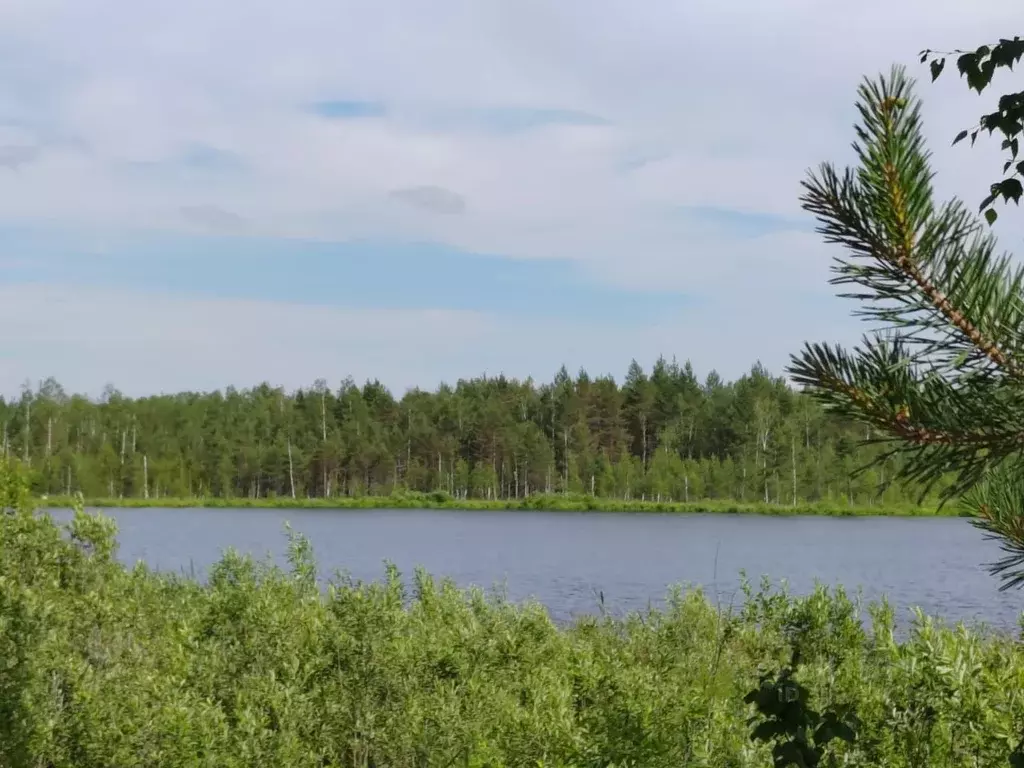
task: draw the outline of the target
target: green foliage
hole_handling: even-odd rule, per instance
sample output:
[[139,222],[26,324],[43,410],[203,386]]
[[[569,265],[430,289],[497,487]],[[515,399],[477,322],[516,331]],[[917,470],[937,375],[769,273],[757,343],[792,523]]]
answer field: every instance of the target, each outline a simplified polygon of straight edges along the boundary
[[[998,131],[1002,138],[1001,148],[1009,155],[1003,166],[1004,178],[992,184],[989,193],[979,207],[990,225],[996,221],[999,213],[991,207],[998,198],[1018,204],[1024,191],[1021,180],[1024,175],[1024,162],[1018,161],[1020,138],[1024,130],[1024,91],[1001,94],[996,111],[982,115],[976,127],[960,131],[952,143],[956,144],[970,136],[972,147],[980,132],[987,131],[990,136]],[[980,94],[991,85],[994,74],[1000,69],[1012,70],[1024,55],[1024,40],[1017,36],[1011,39],[1002,39],[995,45],[983,45],[973,51],[938,52],[926,49],[920,53],[921,64],[929,60],[932,81],[937,80],[944,70],[947,57],[956,56],[957,69],[970,88]],[[1012,167],[1012,173],[1006,176]]]
[[995,240],[958,200],[939,205],[933,198],[932,175],[921,132],[920,105],[903,70],[896,67],[890,76],[864,82],[859,91],[860,124],[857,128],[857,167],[841,173],[826,163],[804,183],[803,208],[814,214],[827,241],[845,246],[847,256],[836,259],[834,284],[853,284],[858,291],[842,295],[861,301],[860,315],[883,326],[850,352],[838,347],[810,343],[789,367],[794,379],[810,388],[833,412],[872,424],[890,449],[880,456],[901,459],[892,478],[918,484],[925,490],[944,482],[943,501],[966,494],[963,508],[976,517],[978,525],[999,538],[1010,554],[991,568],[1011,585],[1024,583],[1024,526],[1020,512],[1024,509],[1024,385],[1024,269],[1012,266],[1009,256],[995,257]]
[[0,513],[23,509],[31,503],[31,493],[30,484],[27,472],[23,472],[17,460],[5,457],[0,459]]
[[[848,723],[833,711],[821,715],[810,707],[810,691],[794,678],[799,662],[798,656],[795,652],[791,666],[784,669],[776,676],[766,674],[762,676],[759,686],[746,696],[744,701],[755,706],[758,715],[750,720],[754,726],[751,736],[752,740],[773,743],[773,762],[776,767],[814,768],[820,764],[831,741],[838,739],[851,744],[855,739],[855,716]],[[829,763],[837,765],[834,759]]]
[[99,402],[66,394],[52,379],[8,402],[0,401],[0,456],[18,457],[29,465],[32,491],[65,501],[79,492],[90,500],[111,499],[123,503],[199,498],[204,504],[251,498],[252,503],[318,504],[321,499],[343,507],[367,497],[428,499],[430,504],[505,503],[513,505],[534,499],[600,497],[599,506],[654,502],[789,506],[900,507],[911,501],[919,489],[894,486],[879,494],[878,485],[897,470],[896,463],[882,464],[874,475],[851,477],[851,469],[874,459],[877,450],[857,445],[865,426],[824,413],[820,406],[759,366],[730,384],[713,374],[699,382],[690,365],[658,360],[648,373],[634,362],[621,386],[610,377],[570,376],[563,370],[548,385],[497,377],[462,381],[431,393],[413,389],[398,400],[375,381],[358,388],[349,380],[333,391],[323,382],[292,393],[262,385],[249,390],[128,398],[110,389]]
[[[524,498],[489,499],[448,497],[442,492],[429,493],[405,491],[386,496],[371,496],[291,499],[287,498],[174,498],[170,499],[102,498],[84,500],[84,505],[91,508],[219,508],[242,509],[250,508],[343,510],[348,509],[443,509],[473,511],[504,510],[536,510],[553,512],[588,511],[618,513],[694,514],[698,513],[849,517],[883,516],[900,517],[943,516],[968,516],[969,512],[953,507],[890,502],[883,505],[853,505],[843,502],[800,502],[794,505],[714,499],[687,502],[671,501],[649,501],[594,497],[582,494],[537,494]],[[73,508],[78,502],[77,497],[50,497],[45,501],[48,508]]]
[[860,720],[855,742],[832,741],[825,754],[846,766],[901,768],[1004,765],[1024,718],[1024,650],[1011,639],[940,627],[921,617],[903,642],[894,641],[892,612],[875,606],[870,630],[862,622],[859,602],[822,588],[800,599],[769,587],[745,585],[745,602],[738,611],[717,610],[700,592],[671,592],[665,609],[622,618],[588,617],[559,628],[538,604],[512,605],[497,594],[461,590],[419,572],[408,582],[391,566],[380,582],[358,583],[342,575],[321,583],[308,540],[290,534],[288,568],[283,570],[228,551],[203,583],[117,563],[111,521],[79,512],[67,527],[24,506],[0,522],[0,767],[46,765],[61,768],[137,766],[435,766],[597,768],[613,766],[769,766],[773,747],[748,740],[750,717],[759,713],[743,698],[768,670],[777,669],[798,651],[802,663],[784,680],[807,706],[797,718],[762,704],[760,711],[784,726],[773,735],[817,748],[848,719],[827,713],[855,713]]

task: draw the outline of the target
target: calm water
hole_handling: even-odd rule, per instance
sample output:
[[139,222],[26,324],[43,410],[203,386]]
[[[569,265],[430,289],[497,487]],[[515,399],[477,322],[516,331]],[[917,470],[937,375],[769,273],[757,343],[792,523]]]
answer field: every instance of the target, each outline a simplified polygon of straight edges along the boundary
[[287,542],[283,527],[286,521],[311,540],[323,575],[343,569],[362,581],[382,578],[386,559],[408,574],[420,565],[436,576],[449,576],[459,584],[488,588],[503,584],[512,600],[536,596],[558,620],[598,610],[598,593],[603,593],[606,607],[618,613],[659,604],[671,584],[697,584],[725,604],[736,598],[741,569],[756,581],[765,574],[775,581],[785,579],[795,593],[812,589],[815,580],[862,590],[867,599],[887,595],[903,618],[914,605],[950,620],[981,621],[995,627],[1013,629],[1024,604],[1024,592],[1001,593],[983,565],[999,557],[999,548],[963,519],[927,518],[910,519],[582,513],[429,511],[425,510],[289,510],[105,509],[119,525],[120,557],[130,564],[140,559],[158,569],[202,573],[227,547],[284,562]]

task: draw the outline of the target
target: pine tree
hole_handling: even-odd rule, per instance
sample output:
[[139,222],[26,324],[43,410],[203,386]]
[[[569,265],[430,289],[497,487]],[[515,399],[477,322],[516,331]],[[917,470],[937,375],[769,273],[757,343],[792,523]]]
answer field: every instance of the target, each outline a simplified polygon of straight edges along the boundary
[[861,302],[857,313],[877,326],[855,349],[811,343],[791,361],[789,373],[835,412],[861,420],[882,433],[888,448],[872,464],[898,453],[904,460],[893,479],[920,482],[926,490],[947,483],[940,494],[945,502],[958,498],[980,528],[1001,541],[1006,556],[990,568],[1003,579],[1002,589],[1024,584],[1024,274],[1006,255],[998,255],[991,231],[958,200],[940,203],[934,199],[929,155],[923,141],[919,101],[913,94],[913,83],[898,66],[889,76],[865,81],[858,90],[860,121],[856,128],[857,167],[840,172],[827,162],[805,180],[801,206],[816,217],[825,241],[845,246],[845,256],[835,259],[833,284],[854,287],[840,296]]

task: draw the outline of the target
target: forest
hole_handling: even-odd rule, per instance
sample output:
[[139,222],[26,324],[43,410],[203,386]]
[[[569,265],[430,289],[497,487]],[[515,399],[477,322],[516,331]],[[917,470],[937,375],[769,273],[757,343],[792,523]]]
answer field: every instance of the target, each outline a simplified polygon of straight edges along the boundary
[[88,499],[293,499],[383,496],[404,492],[443,492],[457,499],[522,499],[538,494],[584,494],[607,499],[686,502],[724,500],[785,505],[823,503],[867,506],[917,501],[920,489],[895,486],[879,491],[900,460],[894,457],[858,475],[855,471],[886,450],[866,426],[830,415],[818,402],[757,364],[732,383],[713,372],[700,381],[691,366],[660,358],[648,372],[634,360],[620,386],[612,376],[570,375],[563,366],[550,383],[482,376],[427,391],[412,389],[399,398],[376,380],[360,386],[348,378],[335,390],[322,380],[292,393],[265,383],[249,389],[128,398],[109,385],[98,400],[67,393],[54,379],[23,387],[20,397],[0,401],[0,443],[4,457],[20,458],[30,469],[34,493],[56,496],[84,495]]

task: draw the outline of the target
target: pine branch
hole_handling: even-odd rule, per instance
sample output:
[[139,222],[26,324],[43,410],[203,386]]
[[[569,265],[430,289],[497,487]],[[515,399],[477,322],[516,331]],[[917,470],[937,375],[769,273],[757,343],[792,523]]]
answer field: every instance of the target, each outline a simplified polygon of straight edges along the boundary
[[871,424],[888,436],[874,440],[895,446],[884,458],[899,454],[906,460],[897,478],[926,484],[922,496],[953,471],[957,479],[943,494],[947,500],[971,487],[992,467],[1024,448],[1024,407],[1018,387],[1008,387],[1004,382],[980,377],[945,378],[911,364],[899,337],[890,342],[880,339],[867,339],[850,354],[840,348],[808,344],[802,354],[795,357],[790,367],[791,376],[836,413]]
[[856,284],[861,290],[841,295],[861,301],[860,315],[889,324],[889,337],[876,333],[851,351],[809,344],[791,362],[789,374],[834,411],[876,426],[893,448],[879,460],[898,454],[905,459],[896,477],[925,485],[922,497],[952,473],[956,480],[941,493],[945,501],[960,495],[981,529],[1001,540],[1007,556],[991,568],[1004,579],[1003,587],[1024,586],[1024,305],[1024,269],[1011,266],[1009,256],[995,257],[995,241],[957,200],[938,207],[932,202],[932,175],[922,137],[919,102],[911,96],[912,84],[898,67],[889,77],[866,83],[859,89],[858,167],[840,174],[826,163],[804,183],[803,207],[816,216],[826,242],[844,245],[849,257],[836,259],[834,284]]
[[[911,82],[896,68],[889,79],[881,78],[879,86],[868,82],[860,88],[862,125],[857,128],[858,142],[853,146],[862,164],[856,171],[848,169],[841,177],[828,163],[804,182],[803,207],[819,219],[818,232],[830,243],[845,245],[855,259],[868,260],[868,265],[837,259],[835,284],[859,283],[867,292],[841,294],[869,305],[856,314],[914,330],[906,340],[922,347],[920,353],[925,356],[952,350],[945,363],[977,366],[985,362],[1012,375],[1024,378],[1024,369],[1017,360],[1024,337],[1023,269],[1011,270],[1009,257],[994,258],[995,239],[982,233],[980,223],[957,200],[936,211],[932,203],[931,172],[922,139],[919,102],[911,97]],[[961,348],[951,350],[948,343],[952,334]]]
[[1008,463],[993,472],[981,483],[964,497],[962,507],[974,517],[973,524],[986,533],[986,538],[998,540],[1005,556],[988,567],[991,573],[1002,578],[1001,590],[1024,586],[1024,516],[1020,512],[1024,507],[1024,484],[1020,479],[1024,466],[1019,461]]

